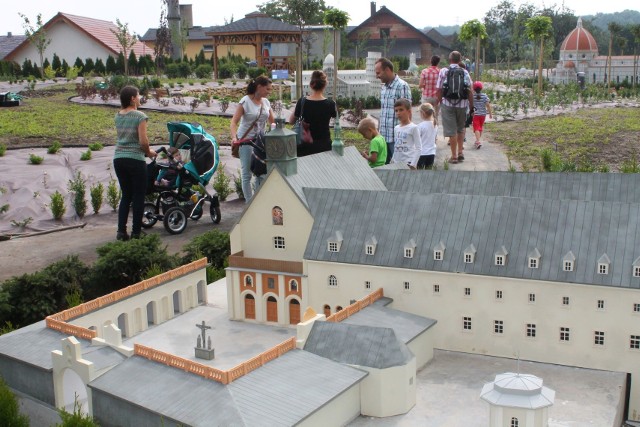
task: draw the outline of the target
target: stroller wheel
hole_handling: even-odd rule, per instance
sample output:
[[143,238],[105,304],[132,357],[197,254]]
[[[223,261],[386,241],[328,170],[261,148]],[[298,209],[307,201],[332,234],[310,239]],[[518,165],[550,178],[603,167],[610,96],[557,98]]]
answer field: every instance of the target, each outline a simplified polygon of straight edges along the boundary
[[202,216],[203,214],[202,204],[196,208],[192,214],[190,218],[190,219],[198,221]]
[[167,210],[163,220],[165,229],[171,234],[178,234],[182,233],[185,229],[187,225],[187,216],[181,207],[172,207]]
[[221,219],[221,211],[219,206],[215,206],[211,203],[210,210],[210,215],[212,220],[214,224],[216,224],[220,223]]
[[158,219],[155,204],[151,203],[144,203],[144,209],[142,221],[142,228],[151,228],[157,223]]

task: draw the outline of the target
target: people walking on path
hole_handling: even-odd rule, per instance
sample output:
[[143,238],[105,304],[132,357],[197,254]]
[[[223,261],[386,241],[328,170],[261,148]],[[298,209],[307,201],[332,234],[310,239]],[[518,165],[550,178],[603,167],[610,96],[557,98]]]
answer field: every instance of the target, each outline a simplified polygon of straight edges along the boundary
[[388,58],[381,58],[376,61],[374,69],[377,78],[382,82],[381,95],[381,108],[379,120],[379,132],[384,138],[387,144],[387,158],[386,163],[389,164],[395,152],[394,147],[395,142],[394,129],[398,122],[394,109],[395,102],[400,98],[411,99],[411,93],[409,85],[395,74],[393,64]]
[[486,94],[482,93],[483,85],[481,81],[477,81],[473,83],[474,94],[473,99],[474,110],[473,122],[473,129],[475,136],[475,146],[478,150],[482,146],[481,139],[483,128],[487,115],[492,119],[492,111],[489,97]]
[[434,118],[435,123],[437,126],[439,111],[439,103],[437,89],[437,82],[440,69],[438,66],[440,61],[440,57],[434,54],[431,58],[431,66],[422,70],[420,77],[419,87],[422,91],[422,103],[430,103],[434,108],[435,113]]
[[450,67],[440,69],[440,71],[437,83],[438,95],[438,99],[441,103],[441,109],[443,132],[444,136],[449,138],[451,153],[450,163],[457,163],[464,160],[463,148],[465,133],[465,126],[467,111],[473,109],[473,94],[471,90],[472,84],[471,78],[468,72],[459,66],[461,59],[461,54],[457,51],[452,51],[449,56]]
[[399,124],[394,127],[395,150],[392,160],[395,163],[404,163],[412,169],[416,170],[421,151],[421,144],[420,133],[417,125],[411,121],[411,102],[407,99],[401,98],[395,102],[394,107]]
[[435,119],[435,110],[431,103],[423,103],[420,107],[420,113],[422,120],[418,125],[419,132],[421,143],[421,151],[417,166],[417,169],[431,169],[434,163],[436,154],[436,140],[438,127],[437,127]]

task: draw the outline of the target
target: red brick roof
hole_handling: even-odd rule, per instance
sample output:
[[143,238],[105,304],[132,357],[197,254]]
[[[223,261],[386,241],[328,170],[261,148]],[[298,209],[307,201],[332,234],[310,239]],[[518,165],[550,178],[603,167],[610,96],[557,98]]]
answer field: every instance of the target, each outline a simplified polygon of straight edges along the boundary
[[[113,22],[80,16],[59,12],[44,25],[44,29],[48,30],[57,23],[62,21],[84,33],[109,50],[113,57],[117,57],[122,49],[116,37],[110,30],[118,32],[118,28]],[[147,47],[141,41],[137,41],[132,48],[137,57],[148,54],[153,55],[153,50]],[[10,53],[6,57],[9,58],[16,52],[29,42],[26,40],[19,45]],[[128,57],[129,53],[127,52],[124,57]]]
[[577,27],[569,33],[569,34],[564,40],[561,46],[560,50],[581,51],[593,51],[597,52],[598,50],[597,44],[590,32],[583,28],[581,18],[578,18]]

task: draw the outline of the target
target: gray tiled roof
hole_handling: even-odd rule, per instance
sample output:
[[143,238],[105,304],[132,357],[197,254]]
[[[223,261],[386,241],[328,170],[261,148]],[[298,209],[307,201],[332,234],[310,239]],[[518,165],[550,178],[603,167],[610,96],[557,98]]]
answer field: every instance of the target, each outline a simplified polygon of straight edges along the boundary
[[394,329],[345,323],[315,321],[305,344],[304,350],[337,362],[380,369],[404,365],[410,361],[414,356],[404,343],[397,338]]
[[259,13],[252,13],[247,15],[243,18],[236,21],[232,22],[227,25],[213,28],[211,32],[215,33],[219,32],[224,33],[241,33],[245,32],[249,33],[260,32],[286,32],[299,33],[300,31],[298,27],[272,18],[267,15]]
[[[69,336],[46,327],[44,320],[0,336],[0,354],[8,356],[45,369],[52,369],[51,350],[62,350],[62,340]],[[106,367],[113,366],[121,362],[126,357],[107,346],[91,346],[90,341],[78,339],[82,349],[82,358],[94,363],[94,367],[98,371]]]
[[398,339],[403,343],[407,344],[437,323],[436,320],[421,316],[405,312],[388,307],[383,304],[378,304],[379,300],[377,302],[354,314],[341,322],[344,324],[349,324],[367,326],[372,326],[393,329]]
[[337,396],[362,380],[367,374],[366,372],[328,360],[303,350],[292,350],[233,382],[229,385],[229,389],[247,426],[295,425],[327,404]]
[[393,171],[376,168],[375,172],[390,191],[403,191],[426,194],[435,193],[502,196],[527,198],[605,201],[634,203],[640,201],[640,174],[559,173],[522,173],[500,172],[444,171],[427,171],[415,173],[401,170]]
[[6,35],[4,36],[0,36],[0,61],[8,54],[12,51],[25,40],[26,40],[26,36],[22,35],[14,35],[10,36]]
[[[227,385],[136,356],[130,358],[90,383],[89,386],[187,425],[229,425],[238,426],[277,425],[295,425],[328,403],[335,397],[363,379],[368,373],[320,357],[302,350],[293,350]],[[144,380],[145,390],[161,390],[161,393],[141,393],[140,382]]]
[[[535,199],[512,197],[478,196],[372,191],[353,191],[318,189],[306,189],[305,193],[314,219],[314,223],[304,255],[305,259],[312,260],[424,270],[466,273],[478,275],[640,288],[640,278],[632,277],[632,263],[640,254],[636,241],[640,241],[640,204],[618,202]],[[342,230],[344,239],[339,252],[327,252],[326,240],[337,229]],[[574,272],[566,272],[561,269],[562,259],[569,250],[576,256]],[[611,261],[609,274],[597,274],[597,259],[607,253]],[[494,265],[494,255],[503,245],[509,253],[505,267]],[[533,269],[528,267],[528,255],[535,247],[541,252],[540,267]],[[413,258],[403,258],[404,243],[410,238],[415,238],[417,245]],[[373,256],[365,255],[365,242],[374,231],[378,246]],[[463,263],[463,252],[471,243],[476,247],[475,263]],[[433,260],[433,249],[441,240],[446,248],[442,262]]]
[[326,188],[372,190],[385,191],[384,185],[362,157],[355,146],[344,148],[344,156],[340,156],[331,151],[315,154],[297,159],[297,174],[285,178],[291,187],[306,205],[303,188]]
[[[206,35],[205,32],[210,32],[219,27],[218,26],[204,27],[197,26],[189,29],[188,40],[209,40],[213,41],[211,37]],[[155,42],[156,38],[157,28],[149,28],[144,35],[140,37],[140,40],[145,41]]]

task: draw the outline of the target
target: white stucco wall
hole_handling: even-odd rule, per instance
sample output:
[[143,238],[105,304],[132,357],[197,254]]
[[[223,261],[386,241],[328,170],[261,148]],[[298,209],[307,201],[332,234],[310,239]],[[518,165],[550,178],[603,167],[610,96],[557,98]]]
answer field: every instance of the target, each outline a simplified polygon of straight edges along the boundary
[[415,356],[416,360],[416,367],[418,371],[425,366],[433,357],[434,348],[433,343],[435,334],[434,329],[439,325],[437,324],[421,334],[409,343],[408,342],[407,346]]
[[[54,53],[58,55],[61,61],[66,60],[69,65],[73,65],[77,57],[81,58],[84,63],[86,58],[91,58],[94,62],[98,57],[105,61],[110,54],[115,57],[115,55],[103,46],[82,32],[72,27],[63,21],[59,21],[48,30],[47,35],[51,42],[44,53],[44,58],[48,58],[51,63]],[[40,66],[40,59],[38,51],[30,44],[25,44],[25,47],[16,54],[14,60],[20,64],[22,64],[25,58],[29,58],[32,62]],[[147,53],[152,53],[152,49]]]
[[[640,312],[633,312],[633,303],[640,303],[640,291],[633,289],[446,273],[307,261],[309,303],[317,311],[321,311],[324,304],[346,306],[350,299],[358,299],[367,294],[364,281],[371,281],[371,289],[384,288],[385,296],[392,298],[394,308],[436,319],[438,323],[434,329],[434,347],[449,350],[513,358],[558,364],[632,373],[630,407],[630,415],[635,410],[640,416],[640,350],[630,348],[630,335],[640,335]],[[594,331],[605,332],[605,346],[599,346],[594,344]],[[536,325],[536,338],[526,338],[526,326],[529,322]],[[568,327],[570,331],[570,342],[560,341],[560,327]],[[503,320],[504,334],[494,334],[494,320]],[[327,278],[331,273],[338,278],[338,287],[328,287]],[[463,317],[471,317],[472,329],[468,331],[463,330]],[[566,296],[570,298],[570,305],[564,306],[561,300]],[[497,290],[503,291],[503,298],[498,300],[495,296]],[[535,303],[529,303],[529,293],[535,293]],[[598,300],[604,301],[605,309],[597,309]],[[404,281],[410,282],[410,291],[404,291]],[[464,287],[470,287],[470,297],[464,295]],[[435,295],[434,288],[437,283],[441,291]]]
[[343,426],[360,415],[360,383],[354,385],[340,395],[335,397],[332,401],[299,423],[298,426],[309,427]]
[[363,416],[387,417],[406,413],[416,404],[416,360],[414,356],[406,365],[380,369],[358,366],[357,368],[365,370],[370,374],[361,382],[361,411]]

